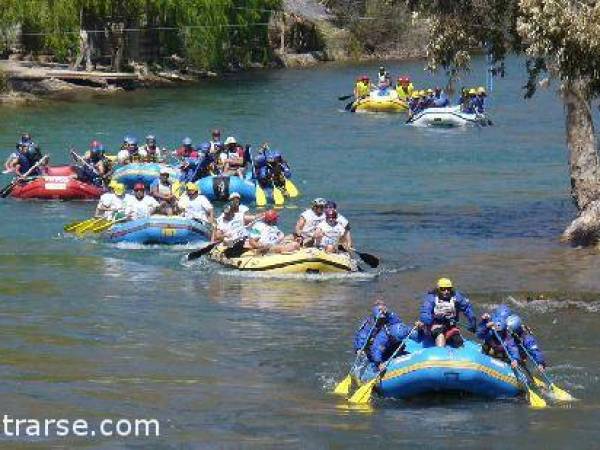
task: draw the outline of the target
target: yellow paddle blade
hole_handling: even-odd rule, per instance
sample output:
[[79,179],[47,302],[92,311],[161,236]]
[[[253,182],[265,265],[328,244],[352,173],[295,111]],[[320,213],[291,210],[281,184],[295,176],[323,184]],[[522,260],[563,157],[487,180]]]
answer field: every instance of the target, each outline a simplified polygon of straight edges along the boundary
[[349,373],[339,384],[335,387],[334,394],[341,395],[348,395],[349,393],[352,382],[352,379]]
[[541,388],[546,388],[546,384],[541,380],[538,378],[534,376],[533,379],[535,386]]
[[281,206],[285,203],[285,199],[280,189],[276,187],[273,187],[273,196],[274,202],[276,206]]
[[551,389],[556,399],[556,400],[568,402],[569,401],[574,401],[576,400],[571,394],[564,390],[558,387],[554,384],[551,384]]
[[532,390],[528,388],[528,398],[530,403],[530,407],[538,409],[545,408],[547,405],[545,400]]
[[372,380],[357,389],[357,391],[350,397],[349,402],[355,404],[364,404],[369,402],[371,397],[372,392],[378,379],[378,376]]
[[73,232],[77,230],[77,229],[90,223],[96,220],[96,218],[91,218],[81,221],[74,222],[66,225],[63,228],[65,232]]
[[267,203],[267,201],[265,193],[263,189],[257,184],[256,187],[255,192],[256,202],[257,206],[264,207]]
[[285,189],[291,198],[293,198],[298,197],[299,193],[299,192],[295,185],[291,180],[287,179],[285,181]]
[[105,223],[108,219],[101,218],[97,218],[92,221],[80,227],[75,230],[75,233],[79,235],[84,234],[88,232],[91,232],[92,229],[101,224]]
[[110,228],[114,225],[115,222],[113,221],[109,221],[109,222],[101,224],[97,226],[96,226],[90,230],[88,230],[94,233],[100,233]]

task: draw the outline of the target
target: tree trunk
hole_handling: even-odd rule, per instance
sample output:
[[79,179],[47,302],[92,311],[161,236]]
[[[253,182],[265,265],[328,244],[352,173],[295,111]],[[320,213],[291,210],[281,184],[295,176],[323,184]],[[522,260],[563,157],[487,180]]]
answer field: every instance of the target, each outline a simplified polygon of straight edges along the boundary
[[563,88],[563,99],[566,110],[566,124],[567,146],[569,150],[569,160],[571,184],[571,195],[580,213],[578,217],[569,226],[563,234],[562,239],[577,245],[588,245],[597,243],[600,232],[600,166],[597,149],[590,101],[585,92],[585,83],[567,83]]
[[600,188],[598,175],[600,170],[590,101],[585,94],[584,85],[571,83],[565,86],[563,90],[563,98],[566,109],[566,123],[567,145],[570,157],[569,161],[571,182],[571,193],[578,210],[583,210],[592,202],[600,198]]

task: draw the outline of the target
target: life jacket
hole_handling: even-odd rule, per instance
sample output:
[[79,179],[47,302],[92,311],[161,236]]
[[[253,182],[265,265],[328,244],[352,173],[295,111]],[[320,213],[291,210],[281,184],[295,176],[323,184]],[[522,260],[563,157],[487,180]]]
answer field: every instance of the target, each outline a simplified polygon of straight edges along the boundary
[[356,86],[357,91],[359,96],[362,97],[368,96],[370,92],[370,88],[368,83],[358,82]]
[[442,300],[436,294],[435,301],[434,309],[433,311],[435,319],[454,319],[457,315],[456,304],[455,306],[456,300],[454,296],[448,301]]
[[411,83],[406,86],[406,90],[402,85],[398,84],[396,87],[396,91],[398,95],[398,96],[401,100],[405,100],[409,99],[412,95],[414,91],[414,87]]

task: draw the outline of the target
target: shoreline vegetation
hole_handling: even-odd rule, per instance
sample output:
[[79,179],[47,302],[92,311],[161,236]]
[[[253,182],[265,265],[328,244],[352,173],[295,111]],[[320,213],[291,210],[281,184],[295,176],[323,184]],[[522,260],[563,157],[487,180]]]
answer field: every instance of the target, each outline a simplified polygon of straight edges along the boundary
[[123,90],[188,84],[227,73],[259,69],[311,66],[326,61],[402,60],[426,57],[426,22],[414,20],[404,5],[393,6],[384,0],[329,0],[323,4],[313,0],[253,0],[242,2],[226,0],[176,0],[166,3],[159,0],[102,0],[95,2],[80,0],[31,0],[27,2],[8,0],[7,7],[0,12],[0,103],[19,104],[34,102],[43,99],[74,99],[88,95],[109,95]]

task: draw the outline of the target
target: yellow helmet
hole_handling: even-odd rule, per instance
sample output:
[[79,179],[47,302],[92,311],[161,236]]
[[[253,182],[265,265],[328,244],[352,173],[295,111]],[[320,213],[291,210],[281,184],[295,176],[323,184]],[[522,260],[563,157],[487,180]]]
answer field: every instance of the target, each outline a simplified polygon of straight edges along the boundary
[[434,91],[430,88],[426,90],[427,95],[428,94],[432,94],[433,92]]
[[478,86],[477,93],[480,94],[486,94],[486,92],[485,88],[480,86],[479,88]]
[[186,182],[186,190],[191,191],[195,191],[197,192],[199,190],[197,185],[196,184],[192,182],[188,182],[187,184]]
[[477,92],[474,88],[470,88],[472,89],[469,89],[468,94],[471,95],[476,95],[477,93]]
[[112,179],[109,184],[108,187],[114,189],[119,183],[114,179]]
[[418,99],[420,97],[419,92],[420,91],[414,91],[412,95],[413,100],[414,99]]
[[[123,195],[125,192],[125,185],[115,182],[113,186],[112,185],[113,190],[116,195]],[[111,180],[111,184],[113,183]]]
[[423,90],[419,91],[420,98],[421,97],[423,97],[427,95],[425,90]]
[[438,289],[443,288],[453,288],[453,286],[452,281],[448,278],[439,278],[437,282],[437,287]]

